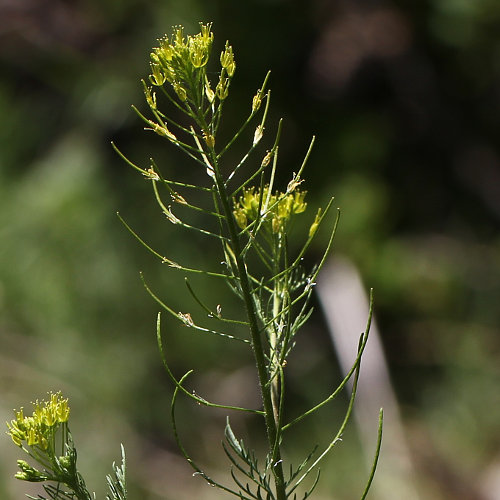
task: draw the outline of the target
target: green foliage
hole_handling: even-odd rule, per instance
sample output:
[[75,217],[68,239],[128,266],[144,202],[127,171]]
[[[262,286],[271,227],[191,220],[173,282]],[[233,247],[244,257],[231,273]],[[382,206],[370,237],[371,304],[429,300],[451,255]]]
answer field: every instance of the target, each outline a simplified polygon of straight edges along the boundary
[[106,478],[110,494],[106,495],[107,500],[127,500],[126,473],[126,467],[125,452],[122,444],[122,461],[121,465],[113,464],[113,475],[107,475]]

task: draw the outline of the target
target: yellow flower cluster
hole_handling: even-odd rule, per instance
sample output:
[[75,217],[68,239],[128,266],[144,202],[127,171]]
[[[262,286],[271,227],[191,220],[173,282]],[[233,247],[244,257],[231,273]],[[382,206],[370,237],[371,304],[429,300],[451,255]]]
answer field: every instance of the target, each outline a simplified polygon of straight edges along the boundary
[[301,213],[305,211],[307,204],[304,200],[306,192],[297,190],[290,193],[270,192],[268,185],[261,190],[253,188],[245,189],[242,196],[239,199],[233,211],[236,221],[240,228],[244,229],[249,224],[261,217],[265,225],[273,233],[279,233],[283,231],[287,223],[293,215]]
[[201,32],[194,36],[185,37],[183,26],[176,27],[171,38],[167,36],[160,40],[160,46],[151,53],[151,68],[152,70],[151,81],[154,85],[161,86],[167,81],[171,83],[175,86],[182,79],[189,77],[193,70],[205,66],[208,61],[213,40],[213,35],[210,24],[205,25],[201,24]]
[[[166,36],[160,40],[160,46],[154,49],[150,56],[152,73],[150,77],[151,83],[156,86],[161,86],[166,82],[170,83],[173,89],[181,101],[186,101],[193,84],[193,76],[197,70],[205,67],[209,59],[213,41],[213,35],[210,24],[205,25],[200,23],[200,32],[193,36],[184,37],[184,30],[182,26],[175,27],[171,37]],[[211,103],[216,96],[222,101],[227,97],[230,80],[234,74],[236,67],[232,48],[227,42],[220,56],[222,69],[218,83],[214,92],[211,88],[206,76],[202,76],[202,83],[205,87],[205,93]]]
[[59,425],[68,421],[70,412],[68,404],[68,399],[62,397],[61,392],[56,393],[51,393],[49,401],[34,402],[34,410],[31,416],[25,416],[22,407],[19,411],[15,411],[15,418],[9,423],[7,423],[8,433],[11,437],[14,443],[20,447],[24,441],[29,446],[37,446],[43,449],[47,449],[50,437],[53,436],[55,430]]

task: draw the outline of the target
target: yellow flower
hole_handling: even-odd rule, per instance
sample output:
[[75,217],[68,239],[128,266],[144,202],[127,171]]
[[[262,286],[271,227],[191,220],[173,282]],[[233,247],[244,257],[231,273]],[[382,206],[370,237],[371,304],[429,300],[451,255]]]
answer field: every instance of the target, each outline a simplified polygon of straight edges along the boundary
[[236,67],[234,59],[234,55],[232,47],[226,41],[225,50],[221,53],[220,60],[222,68],[226,70],[229,77],[231,78],[234,74]]
[[221,73],[219,81],[216,87],[216,91],[215,92],[218,98],[222,101],[226,99],[228,95],[228,92],[230,80],[223,74]]

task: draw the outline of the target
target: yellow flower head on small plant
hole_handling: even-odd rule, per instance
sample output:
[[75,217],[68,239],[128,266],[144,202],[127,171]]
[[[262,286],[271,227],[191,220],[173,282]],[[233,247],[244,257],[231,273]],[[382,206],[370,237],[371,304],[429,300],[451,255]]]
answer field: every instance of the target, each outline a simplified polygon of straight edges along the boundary
[[32,416],[24,416],[24,410],[15,411],[15,418],[9,423],[7,423],[8,433],[16,445],[22,446],[24,441],[29,447],[36,446],[46,449],[55,432],[60,425],[66,423],[69,418],[70,410],[67,399],[62,397],[61,392],[51,393],[49,401],[36,401],[34,404],[34,410]]
[[[232,48],[227,42],[220,56],[221,69],[215,91],[213,91],[207,78],[206,66],[210,57],[213,41],[213,34],[211,30],[211,23],[207,24],[200,23],[200,30],[198,34],[185,36],[183,26],[173,27],[173,32],[171,36],[166,36],[159,40],[159,47],[154,48],[150,56],[151,73],[149,78],[152,85],[161,87],[167,82],[171,84],[172,88],[179,99],[184,102],[195,94],[200,83],[203,88],[211,104],[216,97],[221,101],[227,98],[230,81],[235,73],[236,65]],[[146,97],[152,109],[156,109],[156,103],[152,101],[152,95],[149,91]]]
[[184,28],[180,26],[175,27],[171,36],[166,36],[159,40],[160,44],[151,54],[151,65],[152,73],[150,76],[151,83],[157,86],[161,86],[167,81],[172,84],[176,83],[182,87],[186,84],[196,70],[203,67],[207,64],[211,51],[213,39],[213,34],[211,31],[211,24],[200,24],[200,33],[193,36],[184,37]]

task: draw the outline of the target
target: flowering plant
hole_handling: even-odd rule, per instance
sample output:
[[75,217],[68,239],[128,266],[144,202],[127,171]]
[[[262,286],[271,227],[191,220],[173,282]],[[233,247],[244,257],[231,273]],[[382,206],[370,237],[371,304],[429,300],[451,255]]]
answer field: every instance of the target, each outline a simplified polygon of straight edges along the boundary
[[[84,479],[77,469],[77,454],[68,425],[70,410],[67,399],[59,393],[51,393],[48,401],[37,401],[33,404],[34,410],[32,416],[25,416],[22,408],[14,413],[16,418],[7,423],[8,433],[15,444],[40,465],[41,469],[31,465],[26,461],[21,459],[17,461],[20,471],[14,476],[18,479],[31,482],[44,482],[43,487],[49,499],[67,499],[90,500],[95,498],[87,489]],[[126,500],[125,465],[124,451],[122,447],[122,462],[121,466],[114,465],[114,477],[108,475],[107,479],[110,492],[106,500]],[[46,498],[39,495],[38,499]]]
[[[171,418],[175,438],[182,453],[195,472],[213,486],[241,500],[283,500],[309,497],[317,484],[319,477],[318,464],[338,444],[352,412],[362,355],[368,340],[372,306],[351,370],[330,395],[288,422],[284,415],[287,359],[296,342],[296,335],[312,313],[310,302],[314,284],[331,248],[339,218],[338,209],[331,218],[333,199],[311,218],[299,249],[294,254],[289,245],[290,228],[296,217],[307,217],[303,173],[314,142],[313,138],[302,162],[283,191],[275,187],[281,128],[280,121],[273,145],[253,166],[248,166],[257,154],[264,132],[270,101],[267,75],[251,102],[249,114],[232,138],[221,144],[218,134],[222,113],[236,69],[233,48],[226,42],[219,59],[220,67],[214,82],[208,68],[213,45],[211,26],[201,24],[199,34],[186,36],[182,27],[175,27],[171,36],[165,36],[151,53],[149,82],[142,82],[151,118],[134,108],[149,130],[166,140],[193,160],[207,182],[193,184],[166,178],[153,159],[146,168],[135,164],[113,144],[119,155],[150,182],[158,205],[170,223],[219,242],[224,269],[220,270],[190,267],[154,250],[120,217],[126,228],[150,251],[164,263],[182,273],[202,275],[209,279],[225,281],[244,307],[242,317],[227,317],[220,304],[212,305],[205,302],[186,279],[187,288],[209,319],[201,322],[195,321],[191,312],[178,312],[168,305],[145,283],[146,289],[168,315],[193,330],[220,336],[250,349],[254,357],[262,404],[258,409],[211,402],[186,387],[186,381],[192,370],[179,377],[171,368],[164,349],[160,312],[157,317],[157,339],[163,364],[174,385],[171,407]],[[212,478],[187,450],[182,441],[176,421],[176,404],[180,394],[203,406],[256,415],[262,419],[266,431],[267,451],[263,460],[236,435],[227,419],[223,447],[231,465],[230,482],[224,483]],[[54,420],[56,426],[47,434],[47,429],[31,438],[21,413],[10,426],[9,431],[16,445],[26,439],[33,459],[48,466],[41,472],[23,464],[17,478],[32,481],[55,481],[58,487],[44,486],[52,498],[88,498],[83,480],[76,470],[76,454],[66,425],[69,412],[64,412],[64,401],[59,394],[54,403],[65,420]],[[308,452],[300,465],[285,464],[281,453],[294,426],[323,407],[341,393],[351,379],[352,384],[349,403],[343,420],[324,450]],[[310,270],[303,267],[303,258],[319,230],[330,224],[328,242],[319,263]],[[255,121],[253,137],[246,153],[234,165],[228,165],[227,153]],[[126,498],[125,464],[115,468],[115,478],[109,478],[112,499]],[[58,459],[49,440],[59,427],[62,431],[63,439],[62,457]],[[204,227],[190,223],[188,216],[178,215],[190,212],[202,213],[209,222]],[[362,499],[366,496],[374,474],[380,446],[382,416],[380,416],[379,439],[373,467]],[[59,493],[59,484],[67,485],[73,493]],[[185,116],[185,122],[173,119],[173,110]],[[314,472],[314,476],[307,486],[305,480]],[[164,110],[164,101],[171,107]]]

